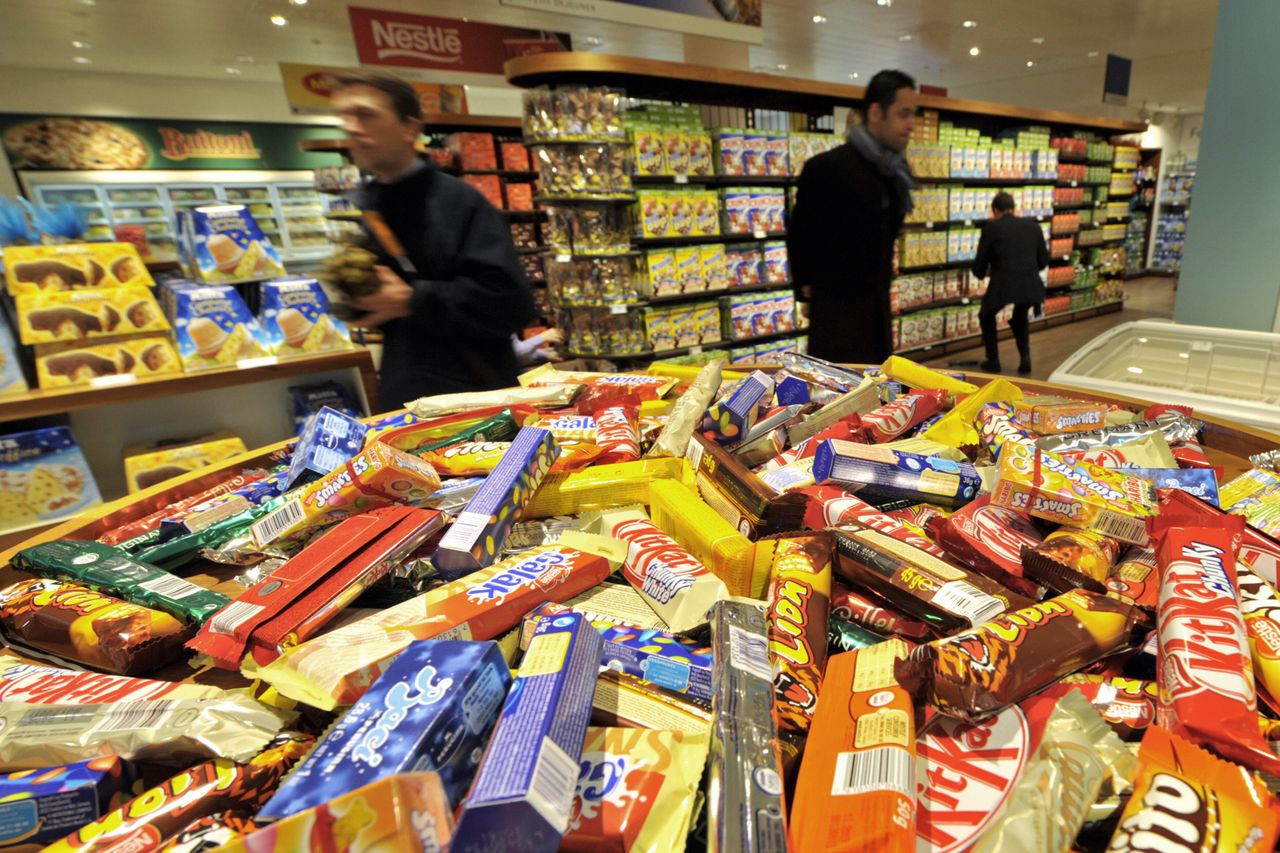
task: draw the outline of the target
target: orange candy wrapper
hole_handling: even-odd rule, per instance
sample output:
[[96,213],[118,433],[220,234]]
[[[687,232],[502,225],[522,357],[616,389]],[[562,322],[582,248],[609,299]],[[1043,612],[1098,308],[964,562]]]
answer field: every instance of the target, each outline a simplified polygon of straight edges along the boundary
[[792,853],[872,851],[876,853],[913,853],[916,849],[915,721],[911,698],[894,677],[894,663],[907,655],[907,646],[902,640],[890,640],[865,649],[830,657],[799,773],[790,818]]
[[1239,767],[1214,756],[1156,725],[1144,737],[1138,756],[1140,764],[1133,791],[1107,849],[1115,853],[1126,851],[1176,851],[1180,853],[1263,853],[1275,848],[1278,819],[1275,804],[1264,786]]
[[1236,574],[1242,614],[1248,638],[1257,692],[1262,701],[1274,710],[1280,709],[1277,700],[1280,696],[1280,597],[1274,587],[1250,569],[1241,558],[1236,563]]
[[833,545],[829,535],[821,532],[760,541],[757,548],[772,550],[771,583],[766,617],[771,661],[774,669],[775,701],[779,730],[802,733],[808,730],[817,703],[827,658],[827,627],[832,580]]

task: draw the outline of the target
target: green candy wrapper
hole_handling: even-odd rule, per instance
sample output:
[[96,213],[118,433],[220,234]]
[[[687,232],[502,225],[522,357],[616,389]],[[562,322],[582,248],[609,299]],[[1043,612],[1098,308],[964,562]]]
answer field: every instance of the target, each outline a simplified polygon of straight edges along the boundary
[[231,601],[227,596],[198,586],[148,563],[142,562],[125,555],[113,547],[92,541],[59,540],[33,546],[20,551],[13,559],[13,566],[38,576],[73,581],[132,603],[168,613],[178,619],[198,625]]
[[831,653],[840,653],[862,649],[885,641],[886,638],[862,627],[837,618],[831,617],[828,621],[828,648]]
[[166,570],[178,568],[196,557],[204,548],[215,548],[232,538],[247,533],[253,523],[276,508],[283,502],[283,498],[277,497],[195,532],[186,534],[136,550],[130,555],[134,560],[154,565]]

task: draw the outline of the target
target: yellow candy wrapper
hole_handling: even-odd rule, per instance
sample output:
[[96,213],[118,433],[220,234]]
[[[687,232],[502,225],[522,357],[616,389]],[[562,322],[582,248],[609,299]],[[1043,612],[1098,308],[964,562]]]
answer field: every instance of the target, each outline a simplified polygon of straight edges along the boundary
[[[646,368],[646,372],[652,375],[670,377],[684,383],[692,383],[705,368],[705,365],[686,365],[660,361],[652,363]],[[721,370],[721,377],[723,381],[736,381],[745,377],[750,374],[744,372],[731,370]]]
[[954,408],[926,431],[920,437],[955,447],[971,446],[979,443],[978,434],[973,425],[981,408],[988,403],[997,402],[1015,403],[1023,398],[1022,390],[1006,379],[996,378],[956,404]]
[[651,483],[660,480],[673,480],[692,484],[693,471],[685,460],[677,458],[657,458],[596,466],[570,473],[549,473],[522,512],[522,521],[565,515],[575,515],[588,511],[633,504],[649,504]]
[[689,830],[699,786],[709,747],[708,735],[629,728],[589,727],[587,731],[569,827],[559,849],[571,853],[667,853],[682,849]]
[[702,368],[686,390],[672,406],[665,426],[646,454],[647,457],[673,456],[678,458],[684,456],[695,428],[700,424],[703,414],[710,405],[725,378],[718,362],[712,362]]
[[736,529],[685,484],[669,480],[653,481],[650,490],[650,514],[654,523],[673,537],[723,581],[730,594],[763,599],[769,578],[769,557],[758,558],[754,543]]
[[912,388],[921,389],[937,389],[944,390],[954,395],[969,395],[978,391],[978,386],[938,372],[908,359],[894,355],[882,362],[881,369],[885,375]]

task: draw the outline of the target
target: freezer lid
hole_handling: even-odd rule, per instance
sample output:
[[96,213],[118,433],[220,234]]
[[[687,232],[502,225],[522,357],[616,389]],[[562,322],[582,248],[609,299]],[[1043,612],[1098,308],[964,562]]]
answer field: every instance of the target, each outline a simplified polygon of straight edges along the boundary
[[1163,320],[1142,320],[1124,323],[1103,333],[1082,346],[1054,371],[1049,381],[1107,393],[1123,394],[1159,402],[1191,405],[1199,412],[1280,432],[1280,334],[1181,324]]

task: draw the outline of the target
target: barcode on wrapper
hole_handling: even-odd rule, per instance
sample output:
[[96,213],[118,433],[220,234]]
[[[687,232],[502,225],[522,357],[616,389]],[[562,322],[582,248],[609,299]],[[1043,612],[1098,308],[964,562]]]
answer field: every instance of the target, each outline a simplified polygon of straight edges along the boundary
[[935,593],[932,599],[933,604],[968,621],[971,626],[976,626],[1004,612],[1006,606],[1003,601],[987,594],[964,580],[945,582]]
[[263,606],[245,602],[232,602],[214,614],[207,622],[207,628],[210,633],[233,635],[237,627],[254,617],[263,610]]
[[528,801],[556,831],[562,833],[567,829],[579,774],[578,763],[548,736],[544,736],[538,758],[530,782]]
[[480,513],[464,511],[458,514],[451,526],[439,543],[439,547],[450,550],[463,551],[469,551],[484,533],[484,529],[490,520],[490,516]]
[[168,701],[137,701],[121,703],[107,708],[102,714],[96,727],[98,733],[105,733],[155,728],[168,715],[172,707],[172,703]]
[[202,587],[178,577],[166,574],[139,584],[140,588],[159,595],[174,599],[182,599],[204,591]]
[[305,517],[301,501],[294,500],[286,503],[251,525],[250,531],[257,545],[262,546],[268,544],[276,539],[287,529],[301,522]]
[[1090,527],[1098,532],[1116,539],[1135,544],[1145,544],[1147,540],[1147,533],[1145,519],[1137,517],[1124,515],[1108,511],[1101,511]]
[[736,625],[730,625],[730,661],[733,666],[757,678],[772,682],[773,675],[768,656],[768,645],[766,636],[754,634]]
[[845,752],[837,754],[835,771],[832,786],[832,796],[852,795],[874,791],[891,791],[907,796],[914,796],[913,765],[912,757],[908,751],[897,747],[882,747],[858,752]]

